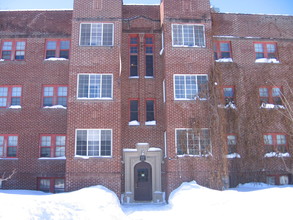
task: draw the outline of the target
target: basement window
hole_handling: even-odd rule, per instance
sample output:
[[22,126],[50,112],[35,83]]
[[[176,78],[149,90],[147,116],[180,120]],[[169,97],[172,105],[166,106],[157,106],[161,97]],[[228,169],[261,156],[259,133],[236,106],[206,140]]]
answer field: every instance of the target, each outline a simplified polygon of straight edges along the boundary
[[52,177],[50,178],[38,178],[38,190],[49,193],[61,193],[65,191],[65,182],[63,178],[59,178],[57,176],[56,178]]

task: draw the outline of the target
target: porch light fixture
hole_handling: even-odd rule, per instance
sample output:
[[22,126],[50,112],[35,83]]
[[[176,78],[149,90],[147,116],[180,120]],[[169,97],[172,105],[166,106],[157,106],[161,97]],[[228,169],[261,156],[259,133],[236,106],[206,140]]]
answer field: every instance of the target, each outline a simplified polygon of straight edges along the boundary
[[143,162],[146,160],[146,156],[145,155],[143,150],[140,156],[140,161]]

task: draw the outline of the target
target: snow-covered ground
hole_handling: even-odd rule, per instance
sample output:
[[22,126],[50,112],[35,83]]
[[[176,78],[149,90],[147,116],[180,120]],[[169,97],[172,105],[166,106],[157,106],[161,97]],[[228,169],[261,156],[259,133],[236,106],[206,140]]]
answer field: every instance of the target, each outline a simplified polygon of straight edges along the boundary
[[236,188],[224,191],[219,191],[206,188],[199,185],[194,182],[184,183],[177,189],[172,192],[169,199],[169,204],[150,204],[120,205],[118,198],[113,192],[102,186],[95,186],[83,189],[73,192],[58,194],[47,194],[37,191],[15,190],[0,190],[0,219],[42,220],[49,219],[68,220],[72,219],[85,220],[89,219],[114,220],[147,220],[168,219],[166,218],[187,220],[199,219],[203,220],[208,219],[240,220],[263,219],[269,220],[282,219],[292,219],[291,208],[292,210],[293,186],[288,185],[279,187],[271,186],[261,183],[252,183],[241,185]]

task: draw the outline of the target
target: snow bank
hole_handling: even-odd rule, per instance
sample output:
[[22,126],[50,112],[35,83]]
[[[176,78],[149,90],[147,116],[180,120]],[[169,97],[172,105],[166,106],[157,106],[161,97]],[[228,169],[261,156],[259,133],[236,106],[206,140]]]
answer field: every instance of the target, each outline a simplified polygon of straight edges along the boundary
[[7,194],[4,190],[0,190],[0,204],[1,210],[0,215],[0,219],[20,219],[24,220],[39,219],[45,220],[50,219],[73,219],[80,220],[85,219],[89,220],[91,219],[116,220],[121,220],[125,219],[125,214],[122,212],[118,198],[113,192],[102,186],[95,186],[93,187],[85,188],[78,191],[68,193],[56,194],[46,194],[41,193],[38,195],[32,195],[23,191],[19,192],[23,195]]
[[[206,188],[199,185],[194,181],[188,183],[184,183],[177,189],[172,192],[169,199],[170,207],[171,210],[169,214],[173,219],[177,218],[182,219],[201,219],[205,220],[214,219],[237,220],[260,219],[272,220],[279,219],[286,219],[291,217],[290,212],[284,210],[291,210],[291,202],[279,202],[291,198],[293,195],[293,187],[288,185],[280,187],[268,185],[263,183],[253,183],[241,185],[237,188],[224,191],[219,191]],[[274,209],[269,212],[268,207],[272,207],[273,204]]]
[[110,220],[146,220],[169,219],[200,219],[204,220],[215,219],[235,220],[262,219],[270,220],[281,219],[290,219],[291,213],[292,205],[289,201],[293,196],[293,187],[288,185],[282,186],[273,186],[262,183],[253,183],[241,184],[236,188],[223,191],[213,190],[199,185],[194,181],[188,183],[184,183],[170,194],[168,205],[149,203],[125,205],[121,206],[117,197],[113,192],[102,186],[95,186],[82,189],[78,191],[68,193],[54,194],[44,193],[39,191],[19,190],[0,190],[0,219],[43,220],[55,219],[78,220],[89,220],[93,219]]
[[169,203],[173,208],[185,210],[194,207],[195,203],[200,202],[204,202],[205,199],[201,198],[199,202],[198,200],[198,199],[201,193],[206,193],[207,197],[209,192],[215,191],[204,187],[197,184],[195,180],[190,182],[186,182],[182,183],[179,187],[172,192],[169,197]]

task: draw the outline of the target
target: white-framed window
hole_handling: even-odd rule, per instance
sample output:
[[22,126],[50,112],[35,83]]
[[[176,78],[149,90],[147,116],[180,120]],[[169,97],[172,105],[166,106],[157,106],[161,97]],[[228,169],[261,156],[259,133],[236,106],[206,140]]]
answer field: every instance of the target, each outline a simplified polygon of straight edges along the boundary
[[206,128],[198,129],[189,129],[186,128],[182,129],[176,129],[176,139],[177,155],[188,155],[203,156],[207,156],[212,154],[212,150],[210,136],[210,130]]
[[114,24],[112,23],[82,23],[80,26],[80,46],[113,46],[114,44]]
[[76,155],[79,156],[100,157],[111,157],[112,153],[112,130],[110,129],[77,129],[76,132]]
[[112,99],[113,97],[113,75],[111,74],[79,74],[78,77],[78,93],[77,95],[78,99]]
[[188,74],[190,75],[175,74],[174,77],[174,99],[177,100],[193,100],[197,98],[203,98],[203,99],[207,98],[208,92],[208,76],[206,75],[194,75]]
[[205,47],[205,30],[204,25],[196,24],[172,24],[172,45],[175,47]]

